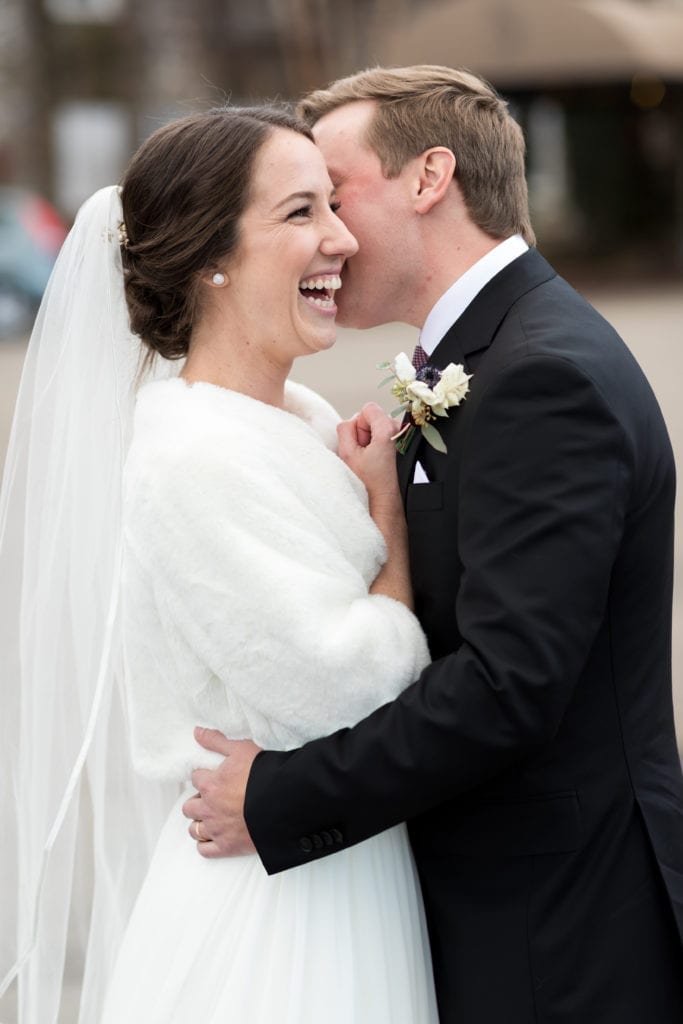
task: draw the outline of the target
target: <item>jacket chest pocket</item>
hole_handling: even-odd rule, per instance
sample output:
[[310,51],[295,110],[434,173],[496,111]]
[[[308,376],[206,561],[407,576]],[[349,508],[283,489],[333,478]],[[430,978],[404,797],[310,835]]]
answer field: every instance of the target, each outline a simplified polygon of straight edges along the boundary
[[416,562],[426,561],[430,567],[429,572],[438,574],[442,568],[452,576],[457,564],[457,507],[454,503],[446,481],[410,484],[406,497],[406,515],[408,527],[410,552],[415,572]]
[[435,618],[445,617],[453,626],[455,602],[461,571],[458,555],[457,540],[457,508],[448,499],[446,483],[441,482],[413,484],[408,488],[406,506],[412,579],[417,607],[421,609],[430,625]]
[[430,483],[410,484],[408,488],[406,505],[408,520],[415,513],[442,510],[444,505],[444,482],[428,482]]

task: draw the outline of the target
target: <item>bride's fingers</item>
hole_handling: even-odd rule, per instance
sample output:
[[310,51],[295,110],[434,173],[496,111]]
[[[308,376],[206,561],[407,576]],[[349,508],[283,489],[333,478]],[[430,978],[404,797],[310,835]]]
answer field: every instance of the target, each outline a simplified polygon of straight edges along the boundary
[[371,402],[364,405],[358,417],[359,421],[372,440],[377,440],[382,442],[390,437],[394,428],[394,422],[380,406],[376,402]]
[[355,417],[353,419],[341,422],[337,425],[338,447],[339,456],[344,460],[351,456],[357,449],[359,445],[359,440],[357,430],[357,421]]
[[371,443],[372,437],[372,430],[369,422],[361,409],[354,418],[357,442],[362,448],[366,447]]

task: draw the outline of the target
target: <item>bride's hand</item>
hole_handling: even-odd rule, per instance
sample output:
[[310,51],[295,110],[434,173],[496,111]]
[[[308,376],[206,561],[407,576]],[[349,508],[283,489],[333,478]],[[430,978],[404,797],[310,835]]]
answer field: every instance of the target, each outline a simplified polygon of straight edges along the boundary
[[351,420],[338,425],[339,455],[364,483],[368,491],[370,514],[384,537],[387,555],[385,563],[370,588],[371,593],[390,597],[412,607],[412,592],[410,582],[407,529],[398,482],[395,446],[392,439],[399,427],[376,403],[369,403]]
[[396,468],[396,453],[392,438],[397,430],[397,423],[375,403],[368,403],[350,420],[341,422],[337,427],[340,457],[365,485],[369,495],[371,507],[389,505],[393,508],[400,507],[400,498]]

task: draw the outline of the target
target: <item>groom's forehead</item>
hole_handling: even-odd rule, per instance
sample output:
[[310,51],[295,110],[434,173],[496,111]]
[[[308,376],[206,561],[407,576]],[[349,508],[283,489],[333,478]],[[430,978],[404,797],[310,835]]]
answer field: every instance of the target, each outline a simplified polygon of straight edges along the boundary
[[377,109],[376,101],[364,100],[344,104],[323,115],[313,126],[313,132],[316,142],[320,145],[344,144],[352,141],[356,145],[361,144]]
[[336,109],[319,120],[313,128],[315,140],[326,162],[329,174],[336,187],[349,177],[374,171],[381,172],[381,164],[378,156],[366,140],[366,133],[376,104],[369,104],[365,101],[359,101]]

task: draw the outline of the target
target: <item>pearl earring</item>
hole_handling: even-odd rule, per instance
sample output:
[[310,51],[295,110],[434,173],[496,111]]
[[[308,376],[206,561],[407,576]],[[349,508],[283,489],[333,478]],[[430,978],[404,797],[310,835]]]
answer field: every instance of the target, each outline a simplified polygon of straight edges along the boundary
[[213,284],[217,286],[221,286],[225,284],[225,278],[224,274],[218,272],[213,274],[212,280]]

